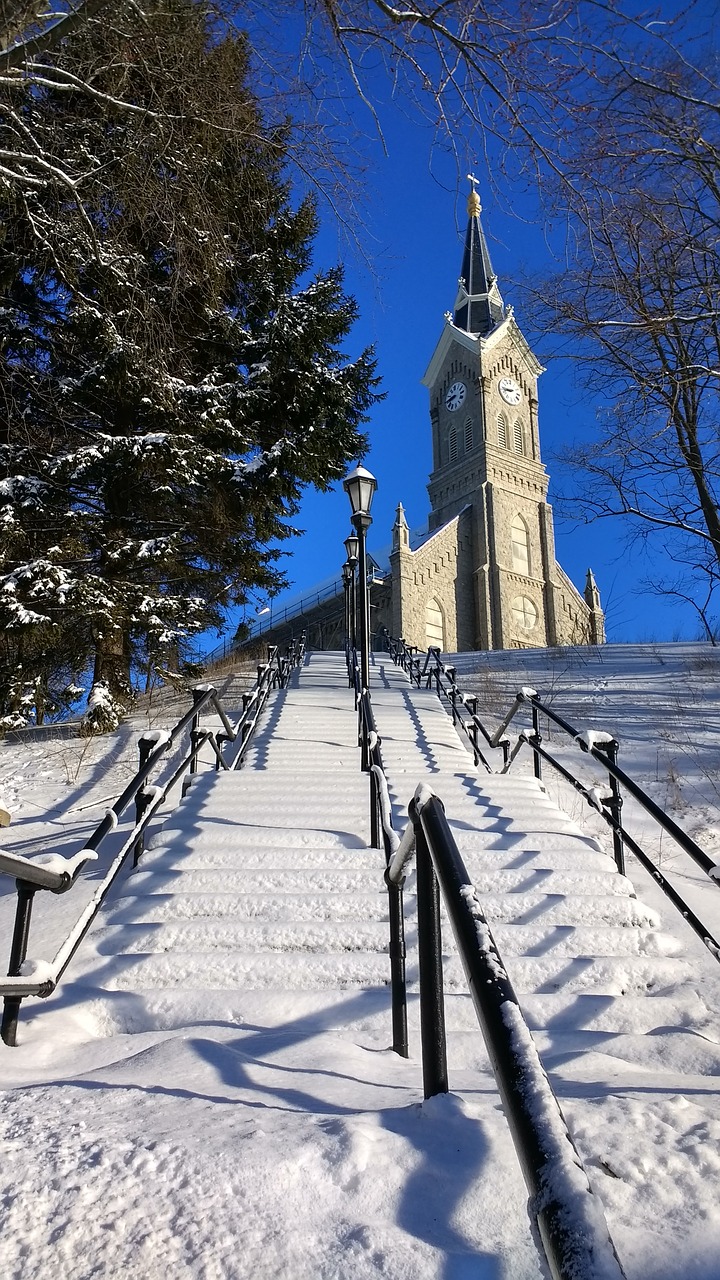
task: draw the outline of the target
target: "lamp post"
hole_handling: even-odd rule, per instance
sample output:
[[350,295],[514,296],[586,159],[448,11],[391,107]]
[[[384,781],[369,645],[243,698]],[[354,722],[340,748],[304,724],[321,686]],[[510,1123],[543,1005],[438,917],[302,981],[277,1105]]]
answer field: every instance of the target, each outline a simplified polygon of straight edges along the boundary
[[372,522],[370,510],[377,483],[371,473],[360,465],[346,477],[343,484],[349,498],[352,511],[351,522],[358,536],[358,554],[360,645],[361,693],[369,687],[369,646],[370,636],[367,573],[366,539],[367,531]]
[[342,567],[342,578],[344,590],[345,620],[345,641],[346,659],[348,667],[348,675],[350,672],[350,658],[352,645],[351,636],[351,593],[353,581],[353,569],[347,560]]
[[349,612],[348,619],[348,636],[351,649],[355,649],[357,645],[357,619],[355,574],[358,561],[359,539],[354,533],[346,538],[344,542],[350,574]]

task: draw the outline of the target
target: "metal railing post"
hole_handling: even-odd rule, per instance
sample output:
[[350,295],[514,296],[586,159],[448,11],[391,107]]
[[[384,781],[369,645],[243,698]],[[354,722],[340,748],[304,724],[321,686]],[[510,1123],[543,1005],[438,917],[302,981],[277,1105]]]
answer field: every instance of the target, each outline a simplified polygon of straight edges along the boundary
[[[538,709],[533,702],[532,709],[532,719],[533,741],[539,745],[542,741],[539,725],[539,714]],[[542,780],[542,763],[541,758],[537,752],[533,752],[533,771],[536,779]]]
[[[135,798],[135,824],[137,825],[141,820],[151,801],[143,785],[137,792]],[[139,762],[139,771],[145,766],[156,744],[146,740],[142,734],[138,742]],[[138,837],[133,850],[133,866],[137,866],[140,858],[145,848],[145,834],[144,829]]]
[[[621,826],[621,821],[623,801],[618,780],[610,773],[609,778],[611,797],[607,803],[607,807],[613,820],[613,849],[615,862],[619,873],[625,875],[625,863],[624,844]],[[605,751],[611,764],[616,765],[618,756],[619,742],[614,739],[605,745]]]
[[379,790],[379,785],[374,770],[370,769],[369,775],[370,785],[370,847],[378,849],[382,847],[382,843],[380,835],[380,814],[379,809],[380,805]]
[[[33,902],[37,886],[19,879],[16,882],[17,903],[8,972],[8,977],[18,977],[23,963],[26,959]],[[16,1046],[17,1026],[22,997],[5,996],[0,1033],[2,1040],[8,1047]]]
[[446,1040],[444,1007],[441,926],[439,888],[426,838],[414,802],[410,805],[410,816],[414,826],[416,845],[418,938],[421,1034],[424,1098],[428,1098],[448,1091]]
[[[200,714],[198,710],[193,717],[191,724],[190,740],[193,751],[198,746],[199,734]],[[193,699],[193,707],[195,707],[202,701],[205,696],[205,691],[195,689],[192,691]],[[196,774],[198,767],[197,754],[194,754],[189,766],[189,774]]]
[[388,893],[388,910],[390,937],[389,950],[391,981],[392,1047],[399,1056],[409,1058],[407,1014],[406,971],[406,953],[404,927],[403,894],[404,878],[397,884],[386,878]]

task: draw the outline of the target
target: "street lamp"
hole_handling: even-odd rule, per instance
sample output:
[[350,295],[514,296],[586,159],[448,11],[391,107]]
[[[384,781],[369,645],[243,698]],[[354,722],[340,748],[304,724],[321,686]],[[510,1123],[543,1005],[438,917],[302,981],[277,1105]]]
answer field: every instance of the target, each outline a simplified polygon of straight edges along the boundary
[[373,475],[361,466],[359,466],[345,478],[343,485],[349,497],[352,512],[351,522],[358,536],[358,561],[360,594],[359,599],[360,625],[361,693],[369,687],[369,641],[370,637],[366,547],[366,539],[367,531],[372,522],[370,510],[377,483]]

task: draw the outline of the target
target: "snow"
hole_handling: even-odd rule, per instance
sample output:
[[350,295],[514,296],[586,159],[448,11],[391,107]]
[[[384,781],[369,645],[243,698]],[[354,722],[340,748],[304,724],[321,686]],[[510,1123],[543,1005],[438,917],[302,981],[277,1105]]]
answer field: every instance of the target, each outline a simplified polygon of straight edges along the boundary
[[[127,1275],[132,1280],[243,1279],[538,1280],[543,1273],[529,1230],[527,1196],[451,937],[444,938],[451,1094],[422,1102],[411,875],[406,883],[411,1059],[391,1053],[382,852],[368,849],[368,787],[359,767],[354,710],[341,656],[335,684],[328,655],[312,655],[298,685],[272,695],[244,770],[231,774],[201,773],[162,831],[156,826],[137,872],[127,870],[52,998],[23,1005],[17,1050],[0,1048],[1,1212],[5,1274],[14,1277]],[[527,1075],[532,1099],[539,1072],[549,1076],[629,1280],[715,1280],[720,1242],[720,1027],[717,964],[672,915],[648,878],[631,870],[635,890],[613,870],[603,823],[575,793],[564,793],[565,817],[533,780],[526,747],[507,777],[487,778],[471,758],[434,695],[410,689],[384,655],[376,655],[370,682],[396,832],[407,823],[407,802],[440,795],[481,906],[522,1003],[540,1059],[522,1023],[508,1014],[519,1050],[538,1065]],[[463,672],[465,689],[493,697],[498,719],[529,677],[571,722],[623,730],[623,763],[720,862],[720,663],[701,645],[618,651],[609,646],[597,661],[526,652],[496,655],[493,691]],[[0,787],[15,815],[3,845],[19,855],[72,859],[137,765],[135,733],[125,724],[112,736],[64,742],[0,744]],[[30,943],[32,980],[49,981],[48,965],[132,827],[131,815],[108,837],[109,847],[66,895],[37,894]],[[690,895],[710,929],[720,917],[719,896],[682,855],[648,834],[649,851]],[[0,881],[0,936],[9,941],[14,908],[14,883]],[[571,1160],[557,1177],[584,1180]],[[645,822],[627,801],[623,819]],[[593,767],[566,738],[571,757]]]
[[171,740],[171,732],[166,729],[158,729],[146,731],[141,735],[141,741],[150,745],[153,745],[157,747],[164,746]]
[[575,736],[575,741],[585,750],[590,751],[598,747],[608,746],[616,740],[613,734],[604,731],[592,730],[586,730]]
[[75,873],[84,863],[97,860],[97,853],[85,848],[70,858],[58,853],[46,853],[32,857],[29,861],[59,875],[66,874],[72,877]]
[[33,960],[27,957],[20,967],[20,976],[39,983],[54,982],[55,978],[53,966],[48,962],[44,960]]

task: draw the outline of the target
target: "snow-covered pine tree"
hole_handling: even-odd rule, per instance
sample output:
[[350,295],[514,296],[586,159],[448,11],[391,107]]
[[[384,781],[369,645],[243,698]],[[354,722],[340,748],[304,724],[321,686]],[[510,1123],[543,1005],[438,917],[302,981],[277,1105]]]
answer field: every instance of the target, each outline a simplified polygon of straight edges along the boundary
[[[8,302],[0,317],[0,349],[8,395],[8,426],[1,446],[0,620],[26,649],[29,635],[56,643],[58,671],[80,647],[92,666],[95,717],[102,728],[112,723],[129,696],[132,670],[223,617],[253,587],[271,591],[283,581],[275,560],[303,486],[327,487],[364,448],[361,421],[374,398],[374,363],[368,351],[348,362],[341,349],[355,317],[355,303],[344,294],[340,271],[310,276],[315,210],[307,199],[294,209],[283,171],[283,135],[266,130],[248,85],[248,52],[244,39],[221,29],[191,0],[163,0],[127,35],[119,23],[85,30],[51,56],[77,77],[78,91],[47,87],[13,99],[12,108],[36,138],[52,133],[54,154],[85,161],[81,200],[50,179],[28,193],[7,186],[0,194],[7,220],[4,283]],[[17,685],[17,654],[9,653],[0,678],[7,712]]]

